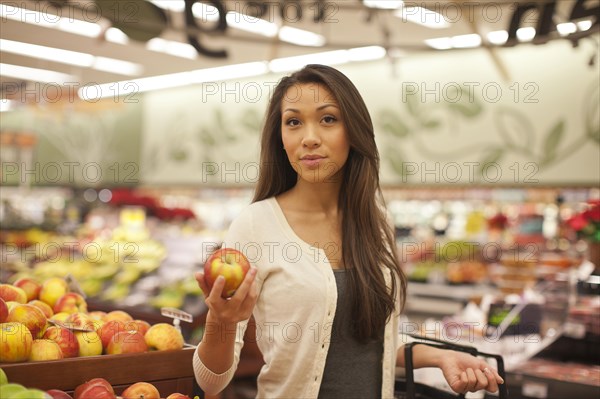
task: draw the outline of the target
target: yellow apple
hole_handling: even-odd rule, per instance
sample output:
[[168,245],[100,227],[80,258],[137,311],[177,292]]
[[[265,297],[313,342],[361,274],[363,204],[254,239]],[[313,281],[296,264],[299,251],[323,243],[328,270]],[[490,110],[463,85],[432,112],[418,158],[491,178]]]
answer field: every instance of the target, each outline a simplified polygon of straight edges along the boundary
[[16,322],[0,323],[0,363],[7,362],[22,362],[28,360],[31,349],[33,338],[30,331],[24,324]]
[[9,322],[17,322],[25,324],[29,329],[34,339],[42,336],[46,328],[47,320],[45,316],[41,310],[34,306],[26,304],[16,304],[10,311],[6,321]]
[[103,350],[102,343],[100,338],[98,334],[94,331],[76,331],[74,334],[78,342],[79,346],[79,356],[81,357],[94,356],[101,355]]
[[36,307],[42,311],[46,317],[46,318],[50,319],[54,314],[54,313],[51,307],[43,301],[36,299],[37,300],[32,300],[28,302],[28,304]]
[[29,357],[29,361],[40,361],[59,360],[63,358],[63,355],[60,346],[55,341],[48,339],[35,339],[32,343],[31,351]]
[[24,304],[27,303],[27,295],[25,291],[21,288],[8,284],[0,284],[0,298],[7,302],[12,301]]
[[27,301],[31,301],[37,299],[41,290],[41,284],[33,279],[25,277],[17,279],[13,284],[14,286],[23,289],[27,297]]
[[80,294],[73,292],[69,292],[58,298],[53,308],[54,312],[59,313],[59,312],[74,313],[79,312],[83,313],[87,313],[87,304],[84,298]]
[[150,349],[163,350],[173,350],[182,349],[184,344],[184,340],[181,332],[171,325],[166,323],[159,323],[151,326],[144,336],[146,343]]
[[39,299],[45,302],[53,308],[58,299],[64,295],[68,292],[68,284],[64,279],[56,277],[51,277],[43,282],[39,295]]
[[223,298],[231,297],[235,292],[244,279],[245,276],[250,269],[250,263],[246,257],[238,250],[231,248],[221,248],[213,253],[206,261],[204,267],[204,280],[207,286],[211,289],[218,276],[222,276],[226,279],[222,294]]

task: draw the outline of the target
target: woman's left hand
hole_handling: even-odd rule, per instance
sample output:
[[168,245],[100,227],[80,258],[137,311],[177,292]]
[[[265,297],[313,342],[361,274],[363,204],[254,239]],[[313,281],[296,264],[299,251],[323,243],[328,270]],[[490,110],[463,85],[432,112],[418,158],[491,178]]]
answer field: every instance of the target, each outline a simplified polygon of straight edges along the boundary
[[458,393],[474,392],[484,389],[490,392],[496,392],[498,389],[498,384],[502,384],[505,382],[495,369],[491,367],[482,359],[470,355],[466,353],[455,351],[444,351],[446,352],[440,360],[439,366],[446,380],[452,389]]

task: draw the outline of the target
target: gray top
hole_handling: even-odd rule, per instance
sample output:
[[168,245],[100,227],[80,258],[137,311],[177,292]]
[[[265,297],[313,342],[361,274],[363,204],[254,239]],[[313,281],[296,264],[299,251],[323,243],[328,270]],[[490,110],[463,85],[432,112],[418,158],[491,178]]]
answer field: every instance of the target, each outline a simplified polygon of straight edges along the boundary
[[336,311],[331,332],[331,339],[322,380],[318,397],[319,399],[360,398],[381,398],[383,345],[383,338],[363,344],[357,341],[352,335],[353,324],[350,299],[347,290],[347,272],[343,270],[334,270],[338,294]]

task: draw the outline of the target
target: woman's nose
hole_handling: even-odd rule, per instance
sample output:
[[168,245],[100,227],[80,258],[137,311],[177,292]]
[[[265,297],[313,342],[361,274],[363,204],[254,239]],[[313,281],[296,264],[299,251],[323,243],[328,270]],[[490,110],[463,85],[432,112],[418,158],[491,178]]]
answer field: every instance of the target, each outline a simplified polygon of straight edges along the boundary
[[310,148],[314,148],[319,146],[321,143],[321,139],[317,128],[313,126],[309,125],[307,125],[305,129],[305,133],[302,142],[303,146]]

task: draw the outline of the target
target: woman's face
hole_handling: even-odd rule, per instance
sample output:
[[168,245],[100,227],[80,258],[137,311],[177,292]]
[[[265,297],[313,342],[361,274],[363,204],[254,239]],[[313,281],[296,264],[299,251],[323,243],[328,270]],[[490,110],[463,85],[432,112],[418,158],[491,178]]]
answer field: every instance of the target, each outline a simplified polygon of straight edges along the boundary
[[321,84],[313,83],[294,85],[288,89],[281,102],[281,130],[283,145],[293,169],[298,173],[299,178],[311,182],[332,182],[341,176],[340,172],[347,160],[350,148],[345,126],[336,100],[328,88]]

